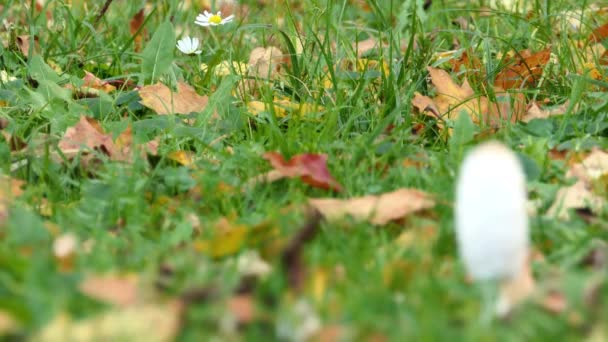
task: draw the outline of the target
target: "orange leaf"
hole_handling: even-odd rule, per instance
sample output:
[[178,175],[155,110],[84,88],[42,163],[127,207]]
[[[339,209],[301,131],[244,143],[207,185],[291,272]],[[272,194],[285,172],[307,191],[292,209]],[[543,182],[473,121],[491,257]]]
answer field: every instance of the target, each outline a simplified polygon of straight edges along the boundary
[[177,92],[173,92],[170,88],[160,83],[143,87],[139,90],[139,94],[142,99],[139,103],[153,110],[158,114],[188,114],[194,112],[201,112],[206,108],[208,101],[208,96],[199,96],[192,87],[182,82],[178,82],[177,87]]
[[79,286],[80,291],[90,297],[104,302],[123,307],[135,304],[138,298],[137,278],[133,275],[127,276],[117,276],[91,276],[85,279]]
[[391,221],[401,219],[408,215],[422,210],[431,208],[435,206],[435,202],[430,195],[420,190],[407,188],[403,188],[391,192],[379,195],[372,195],[347,199],[313,198],[309,199],[309,204],[319,211],[325,217],[330,220],[335,219],[340,219],[346,216],[351,216],[357,220],[368,220],[372,223],[378,225],[384,225]]
[[496,76],[495,85],[496,86],[506,90],[514,88],[519,88],[524,84],[529,85],[533,85],[538,77],[542,74],[544,66],[548,63],[550,56],[550,47],[534,54],[531,54],[527,51],[522,51],[518,54],[518,58],[514,61],[507,61],[507,66]]
[[263,155],[271,164],[277,174],[283,177],[293,178],[300,177],[304,182],[313,186],[325,189],[331,189],[335,191],[341,191],[342,187],[330,174],[326,164],[327,160],[327,156],[323,154],[300,154],[293,157],[288,161],[285,161],[283,157],[277,152],[268,152]]
[[[130,20],[130,32],[132,36],[136,34],[140,29],[143,24],[145,18],[144,15],[144,10],[143,8]],[[138,35],[134,37],[134,51],[137,52],[141,51],[143,36],[147,33],[143,29]]]
[[[117,137],[116,141],[112,141],[112,135],[105,133],[98,121],[89,117],[81,116],[80,121],[73,126],[68,128],[57,146],[68,159],[75,157],[82,151],[90,150],[99,151],[106,155],[111,159],[117,161],[130,161],[133,155],[133,146],[132,131],[130,126]],[[145,144],[144,148],[141,152],[143,156],[147,153],[155,155],[157,151],[158,142],[154,140]],[[85,162],[90,161],[88,157]]]
[[591,34],[589,35],[588,40],[591,43],[596,43],[600,42],[606,38],[608,37],[608,23],[605,23],[605,24],[593,30]]

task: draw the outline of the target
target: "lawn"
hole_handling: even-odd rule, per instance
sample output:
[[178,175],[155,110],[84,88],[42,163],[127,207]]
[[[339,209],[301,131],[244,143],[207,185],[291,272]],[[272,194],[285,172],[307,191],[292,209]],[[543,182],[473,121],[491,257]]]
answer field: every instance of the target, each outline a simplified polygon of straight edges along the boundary
[[[238,341],[242,340],[345,341],[432,341],[608,340],[608,213],[605,205],[608,187],[608,9],[588,1],[510,1],[392,0],[298,1],[160,0],[156,1],[6,0],[0,4],[0,206],[0,334],[3,340],[75,341]],[[526,174],[531,242],[528,265],[535,287],[506,317],[483,318],[482,292],[459,259],[454,220],[455,190],[461,163],[471,148],[494,139],[514,150]]]

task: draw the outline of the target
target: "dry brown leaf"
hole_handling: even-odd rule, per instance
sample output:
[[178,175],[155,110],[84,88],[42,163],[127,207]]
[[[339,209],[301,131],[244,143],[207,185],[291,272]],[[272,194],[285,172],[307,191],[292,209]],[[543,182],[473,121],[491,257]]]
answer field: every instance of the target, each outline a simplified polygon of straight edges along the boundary
[[171,302],[166,304],[145,304],[115,309],[98,315],[83,319],[73,319],[65,314],[60,314],[39,332],[33,340],[40,341],[141,341],[158,342],[173,341],[179,330],[183,304],[176,302]]
[[[145,17],[144,14],[144,7],[138,12],[137,12],[130,22],[130,34],[133,36],[139,31],[144,22]],[[133,38],[134,50],[136,52],[140,52],[141,50],[143,38],[148,34],[144,28],[139,34]]]
[[555,314],[559,314],[565,311],[568,305],[567,299],[561,292],[555,291],[549,291],[541,300],[539,304],[546,310],[550,312]]
[[[58,147],[66,158],[70,159],[82,152],[83,161],[85,165],[89,162],[95,159],[96,156],[87,153],[91,151],[98,151],[108,156],[111,160],[120,161],[131,161],[134,156],[136,151],[133,150],[132,131],[130,126],[117,137],[116,141],[112,141],[112,135],[105,133],[98,121],[89,117],[81,116],[79,122],[74,126],[68,128],[59,143]],[[153,155],[157,154],[158,142],[156,139],[143,145],[139,151],[141,156],[145,158],[146,152]],[[57,155],[56,157],[60,162],[61,160]]]
[[138,277],[130,273],[130,275],[123,275],[119,276],[115,275],[103,275],[105,276],[94,275],[87,277],[79,286],[80,291],[89,297],[114,305],[124,307],[130,306],[136,304],[138,301]]
[[515,88],[519,88],[523,85],[529,86],[533,86],[538,77],[542,74],[544,66],[548,63],[550,57],[551,49],[549,48],[533,54],[526,50],[521,51],[517,54],[515,60],[507,59],[505,68],[496,76],[495,86],[507,90]]
[[252,75],[260,77],[272,79],[280,72],[281,64],[285,62],[285,56],[279,48],[272,46],[267,48],[259,47],[256,48],[251,51],[248,64],[250,64]]
[[386,48],[389,46],[388,43],[378,42],[378,40],[374,38],[369,38],[365,40],[352,43],[352,49],[357,52],[356,53],[359,58],[371,50],[376,49]]
[[562,115],[566,113],[569,106],[571,102],[567,101],[561,105],[549,108],[542,108],[535,102],[531,103],[528,107],[526,113],[522,119],[523,122],[528,122],[535,119],[544,119],[548,118],[552,116],[557,116]]
[[434,200],[428,193],[415,189],[407,188],[403,188],[391,192],[378,195],[372,195],[347,199],[315,198],[309,199],[309,204],[320,212],[326,219],[331,220],[341,219],[347,216],[351,216],[357,220],[368,220],[372,223],[378,225],[384,225],[391,221],[402,219],[408,215],[423,210],[432,208],[436,205]]
[[252,296],[248,294],[242,294],[240,295],[235,295],[228,299],[227,306],[230,313],[236,318],[237,322],[241,324],[245,324],[249,323],[253,321],[255,317],[255,303]]
[[158,114],[188,114],[194,112],[200,112],[204,110],[208,103],[208,96],[199,96],[192,87],[182,82],[178,82],[177,87],[177,92],[173,92],[170,88],[160,83],[143,87],[139,90],[139,94],[142,99],[139,103],[153,110]]
[[448,73],[444,70],[428,67],[431,80],[436,89],[437,95],[432,99],[419,93],[415,93],[412,103],[421,113],[423,112],[428,115],[446,117],[455,120],[461,111],[466,111],[474,123],[482,123],[497,126],[505,120],[514,122],[521,117],[525,109],[524,102],[524,98],[522,94],[509,94],[500,89],[495,89],[495,93],[498,103],[490,102],[487,97],[476,95],[466,79],[461,87],[454,82]]
[[588,40],[591,43],[598,43],[608,37],[608,23],[606,23],[602,25],[593,30],[593,32],[589,35]]
[[95,97],[99,96],[99,91],[102,91],[106,93],[109,93],[117,89],[116,87],[100,79],[93,74],[85,70],[85,75],[83,78],[84,82],[80,88],[76,88],[70,84],[66,85],[65,88],[75,90],[76,92],[75,96],[78,98],[89,97]]
[[584,159],[579,163],[572,165],[566,174],[566,178],[577,177],[576,184],[559,189],[554,202],[547,212],[548,216],[555,216],[561,219],[567,220],[569,218],[568,209],[580,209],[589,208],[594,213],[598,213],[607,202],[604,198],[593,193],[593,182],[604,175],[608,174],[608,153],[596,148]]
[[[16,42],[17,46],[22,54],[23,54],[25,58],[29,58],[30,40],[30,35],[21,35],[16,37]],[[35,52],[40,49],[39,48],[38,43],[38,38],[36,37],[35,36],[34,41],[33,52]]]

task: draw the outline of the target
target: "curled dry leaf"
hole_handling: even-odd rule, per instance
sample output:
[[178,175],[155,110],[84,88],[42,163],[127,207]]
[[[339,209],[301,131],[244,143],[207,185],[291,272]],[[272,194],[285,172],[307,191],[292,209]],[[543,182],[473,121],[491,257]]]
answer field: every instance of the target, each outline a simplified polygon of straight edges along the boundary
[[482,122],[493,126],[497,126],[503,121],[515,121],[522,116],[525,109],[523,95],[507,93],[500,89],[495,89],[495,94],[497,99],[496,103],[490,101],[484,96],[476,95],[466,79],[461,86],[454,82],[448,73],[444,70],[428,67],[429,74],[432,82],[436,89],[437,95],[433,98],[428,97],[416,92],[412,101],[413,106],[421,112],[435,117],[456,119],[461,111],[467,112],[473,121],[477,123]]
[[280,70],[281,64],[285,61],[285,57],[279,48],[272,46],[267,48],[259,47],[256,48],[251,51],[248,64],[250,65],[252,74],[259,77],[272,79],[277,75]]
[[579,163],[572,165],[566,174],[566,178],[576,177],[577,181],[572,185],[559,189],[554,202],[547,212],[548,216],[555,216],[566,221],[569,217],[568,209],[580,209],[589,208],[594,213],[599,212],[606,203],[604,198],[593,193],[593,182],[608,173],[608,153],[598,149],[594,149],[588,156]]
[[346,216],[351,216],[357,220],[368,220],[372,223],[378,225],[383,225],[395,220],[399,220],[413,213],[435,207],[435,200],[427,193],[416,189],[407,188],[403,188],[391,192],[379,195],[372,195],[347,199],[313,198],[309,199],[309,204],[323,215],[328,220],[342,219]]
[[160,83],[143,87],[139,90],[139,94],[142,99],[139,103],[153,110],[158,114],[188,114],[194,112],[200,112],[204,110],[208,103],[208,96],[199,96],[192,87],[182,82],[178,82],[177,87],[177,92],[173,92],[170,88]]
[[271,164],[274,169],[266,173],[253,178],[247,183],[254,185],[263,182],[272,182],[284,178],[300,178],[302,181],[315,187],[337,191],[342,191],[342,187],[331,175],[327,167],[327,155],[323,154],[315,154],[309,153],[296,155],[287,161],[278,152],[268,152],[263,155]]
[[502,71],[496,76],[495,82],[495,86],[506,90],[515,88],[519,88],[525,85],[534,85],[536,81],[542,74],[544,66],[547,64],[550,58],[550,48],[546,49],[533,54],[526,50],[518,52],[515,58],[505,60],[506,65]]
[[[131,161],[134,154],[133,147],[132,130],[130,126],[117,137],[116,141],[112,141],[112,135],[105,132],[97,120],[82,115],[80,119],[74,126],[68,128],[59,143],[58,147],[66,158],[70,159],[82,152],[97,151],[107,155],[111,160],[120,161]],[[157,154],[158,142],[154,140],[145,144],[140,151],[143,157],[147,152],[153,155]],[[90,161],[94,156],[87,154],[83,155],[85,163]],[[58,156],[55,157],[60,160]]]
[[100,91],[107,93],[109,93],[117,89],[116,87],[100,79],[92,73],[85,71],[85,75],[83,78],[84,84],[83,82],[82,86],[76,89],[70,84],[66,85],[65,88],[75,90],[76,94],[74,95],[79,98],[86,97],[97,97]]
[[138,301],[138,280],[136,276],[131,274],[122,276],[112,275],[103,275],[105,276],[93,275],[88,277],[79,286],[80,291],[89,297],[114,305],[124,307],[136,304]]
[[[523,122],[528,122],[535,119],[544,119],[548,118],[552,116],[557,116],[565,114],[570,106],[570,102],[566,100],[566,102],[560,105],[549,108],[542,108],[535,102],[531,103],[528,107],[526,113],[522,119]],[[576,107],[572,110],[576,111]]]

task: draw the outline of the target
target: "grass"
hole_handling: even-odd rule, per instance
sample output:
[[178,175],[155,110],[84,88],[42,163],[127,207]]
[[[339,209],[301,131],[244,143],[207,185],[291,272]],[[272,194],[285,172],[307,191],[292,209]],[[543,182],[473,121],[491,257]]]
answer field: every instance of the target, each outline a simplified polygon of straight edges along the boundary
[[[480,4],[442,0],[423,10],[421,1],[365,1],[239,2],[250,11],[230,24],[209,29],[193,25],[199,7],[178,0],[156,1],[145,9],[143,49],[159,26],[169,19],[178,37],[186,32],[203,40],[201,56],[174,55],[168,65],[153,65],[151,74],[142,73],[142,53],[134,51],[137,41],[127,28],[132,17],[142,8],[142,2],[114,1],[98,22],[102,2],[47,0],[41,11],[28,2],[7,0],[0,18],[14,24],[1,29],[0,68],[17,80],[0,83],[0,117],[9,121],[4,131],[27,142],[27,148],[16,152],[7,141],[0,144],[0,167],[5,175],[25,181],[24,194],[12,200],[0,236],[0,319],[12,322],[0,332],[8,340],[34,338],[57,324],[57,317],[69,315],[73,330],[102,314],[124,310],[87,296],[78,289],[84,280],[95,274],[135,274],[139,298],[146,303],[182,302],[179,326],[168,335],[180,340],[247,340],[296,339],[306,319],[317,322],[326,334],[338,327],[344,340],[520,340],[606,338],[606,259],[589,267],[587,255],[606,255],[607,217],[603,211],[586,220],[574,214],[568,222],[544,215],[560,187],[568,183],[566,162],[548,157],[554,149],[576,153],[596,147],[606,150],[606,83],[581,73],[582,62],[594,63],[601,73],[605,70],[576,46],[607,18],[584,14],[580,32],[570,30],[563,18],[590,5],[571,1],[530,1],[530,12],[518,13],[496,8],[488,16]],[[481,292],[466,281],[466,273],[457,258],[452,215],[455,175],[467,149],[488,138],[501,140],[518,152],[525,166],[531,196],[539,202],[538,214],[531,218],[533,248],[544,256],[531,264],[539,287],[563,294],[569,306],[553,313],[532,301],[521,306],[509,320],[496,320],[485,326],[478,321]],[[483,64],[488,79],[472,83],[479,94],[502,69],[508,51],[541,50],[550,46],[553,56],[537,86],[521,89],[527,100],[578,104],[569,114],[530,122],[506,123],[497,131],[450,121],[456,133],[450,137],[432,118],[417,113],[410,104],[415,92],[433,95],[426,67],[440,65],[436,54],[456,48],[471,51]],[[435,195],[437,208],[382,227],[349,219],[322,223],[319,233],[298,249],[302,262],[283,267],[281,253],[310,218],[302,209],[308,197],[349,197],[387,192],[400,187],[413,187]],[[159,155],[126,163],[102,160],[88,168],[79,157],[61,162],[51,158],[63,133],[77,122],[81,114],[96,118],[115,138],[131,124],[137,144],[160,137]],[[160,116],[140,104],[136,90],[129,86],[95,97],[77,99],[61,86],[82,79],[86,70],[105,80],[124,80],[141,86],[159,80],[170,85],[181,79],[211,99],[207,110],[185,116]],[[262,153],[279,150],[285,157],[308,152],[327,153],[329,170],[345,189],[340,195],[292,179],[248,188],[247,180],[270,169]],[[199,70],[202,62],[212,67],[224,60],[248,62],[251,49],[274,45],[291,56],[273,81],[253,80],[258,89],[245,88],[239,75],[220,76]],[[270,103],[277,97],[324,107],[323,113],[280,116],[276,106],[254,116],[246,108],[253,99]],[[388,46],[367,56],[370,60],[387,63],[390,72],[343,67],[357,55],[352,43],[369,38],[385,41]],[[253,281],[237,267],[238,258],[255,249],[272,267],[272,273]],[[253,318],[236,322],[227,302],[239,292],[256,306]],[[67,259],[54,256],[53,243],[66,234],[74,234],[80,243]],[[247,238],[240,242],[218,235],[218,219]],[[169,157],[173,151],[192,151],[196,161],[184,166]],[[17,36],[30,37],[29,58],[16,46]],[[295,287],[288,277],[305,267],[305,278]],[[215,259],[202,245],[228,250]],[[423,158],[423,166],[406,166],[404,161]],[[466,18],[467,28],[454,24],[459,17]],[[405,233],[413,242],[398,243]],[[463,74],[451,73],[461,83]],[[28,162],[15,169],[21,158]],[[141,312],[133,320],[148,317]]]

